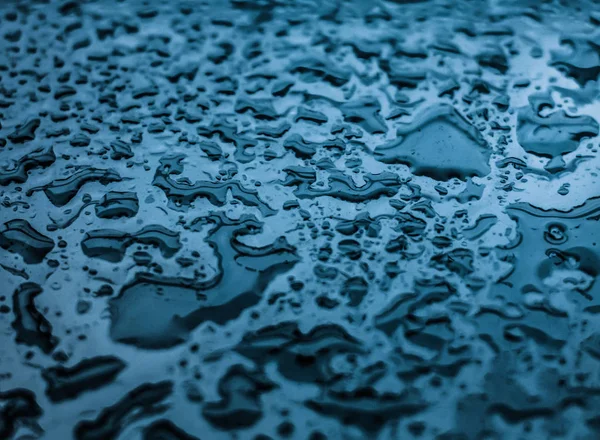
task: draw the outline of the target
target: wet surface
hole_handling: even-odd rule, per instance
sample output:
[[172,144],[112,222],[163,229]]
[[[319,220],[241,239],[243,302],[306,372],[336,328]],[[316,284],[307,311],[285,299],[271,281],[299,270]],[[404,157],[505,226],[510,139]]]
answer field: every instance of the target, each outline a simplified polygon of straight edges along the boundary
[[4,2],[0,8],[0,438],[81,439],[465,439],[544,438],[595,439],[600,437],[600,226],[599,135],[600,17],[593,2],[492,1],[482,2],[407,1],[291,2],[233,0],[224,2]]

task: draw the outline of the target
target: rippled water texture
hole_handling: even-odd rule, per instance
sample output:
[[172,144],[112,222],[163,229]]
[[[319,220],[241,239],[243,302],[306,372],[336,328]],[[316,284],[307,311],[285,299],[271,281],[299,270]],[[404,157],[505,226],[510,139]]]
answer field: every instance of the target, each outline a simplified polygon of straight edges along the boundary
[[600,439],[600,156],[598,152],[600,108],[600,5],[583,1],[319,1],[2,1],[0,15],[0,439],[153,440],[228,439],[413,439],[417,440]]

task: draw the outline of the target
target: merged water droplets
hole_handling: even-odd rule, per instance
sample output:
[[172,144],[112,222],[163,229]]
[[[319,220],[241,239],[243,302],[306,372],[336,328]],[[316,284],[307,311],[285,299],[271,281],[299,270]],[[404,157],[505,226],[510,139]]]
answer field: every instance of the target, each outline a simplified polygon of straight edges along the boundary
[[592,2],[447,2],[443,1],[257,2],[83,2],[7,3],[0,6],[0,247],[0,438],[68,439],[363,439],[600,438],[599,399],[600,284],[599,219],[600,18]]

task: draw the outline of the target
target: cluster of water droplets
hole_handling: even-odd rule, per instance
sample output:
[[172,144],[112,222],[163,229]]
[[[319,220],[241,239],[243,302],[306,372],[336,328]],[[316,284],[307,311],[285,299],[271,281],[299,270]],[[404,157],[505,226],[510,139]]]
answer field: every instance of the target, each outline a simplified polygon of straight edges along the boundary
[[598,438],[600,394],[600,274],[599,221],[600,18],[592,2],[496,1],[334,1],[124,2],[64,1],[3,3],[0,14],[0,438],[146,439],[403,439]]

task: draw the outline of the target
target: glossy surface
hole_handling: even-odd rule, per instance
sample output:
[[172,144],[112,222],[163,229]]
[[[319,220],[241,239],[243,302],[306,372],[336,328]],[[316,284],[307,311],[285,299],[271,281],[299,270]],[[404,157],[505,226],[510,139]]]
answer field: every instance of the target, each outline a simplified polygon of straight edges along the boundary
[[87,439],[501,439],[600,438],[600,228],[599,135],[600,15],[592,2],[489,1],[485,2],[413,1],[234,1],[227,2],[3,2],[0,13],[0,438]]

